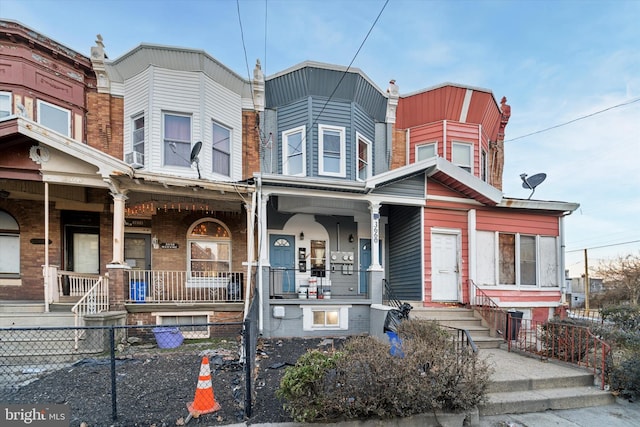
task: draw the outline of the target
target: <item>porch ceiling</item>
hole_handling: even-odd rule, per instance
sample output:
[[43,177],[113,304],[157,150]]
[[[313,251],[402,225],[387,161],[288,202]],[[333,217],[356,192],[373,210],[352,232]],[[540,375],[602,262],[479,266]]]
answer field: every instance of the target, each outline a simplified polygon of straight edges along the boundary
[[367,214],[369,211],[367,201],[360,201],[345,199],[327,199],[315,197],[289,196],[280,195],[278,198],[278,210],[282,212],[295,213],[317,214],[326,215],[339,215],[352,216],[357,213]]

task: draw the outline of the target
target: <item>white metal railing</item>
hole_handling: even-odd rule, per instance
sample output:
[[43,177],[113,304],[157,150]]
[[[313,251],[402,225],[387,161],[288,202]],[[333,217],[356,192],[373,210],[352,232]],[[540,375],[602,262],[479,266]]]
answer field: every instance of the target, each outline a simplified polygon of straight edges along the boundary
[[101,276],[96,274],[79,273],[68,271],[58,271],[57,277],[58,279],[58,292],[60,296],[83,297],[95,284],[99,280]]
[[169,303],[220,302],[242,302],[242,295],[244,287],[244,272],[199,272],[156,270],[129,270],[129,286],[128,301],[135,303]]
[[86,314],[94,314],[109,310],[109,289],[108,276],[100,277],[96,282],[80,299],[72,308],[71,310],[74,314],[74,323],[76,327],[75,332],[75,349],[78,350],[78,343],[81,333],[79,329]]

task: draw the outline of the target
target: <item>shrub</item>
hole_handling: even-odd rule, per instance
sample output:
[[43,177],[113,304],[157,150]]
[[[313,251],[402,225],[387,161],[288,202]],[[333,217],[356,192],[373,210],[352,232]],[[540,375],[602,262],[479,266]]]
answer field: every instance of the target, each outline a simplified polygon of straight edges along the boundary
[[621,396],[630,400],[634,400],[640,398],[640,352],[629,355],[628,359],[623,360],[617,367],[613,368],[610,374],[610,382],[612,389],[618,392]]
[[390,355],[390,345],[372,337],[355,337],[348,340],[341,351],[328,354],[313,351],[300,358],[294,367],[288,368],[277,392],[279,398],[286,400],[285,407],[296,421],[307,422],[311,421],[401,417],[438,410],[461,411],[471,409],[485,400],[490,372],[489,366],[467,347],[461,348],[454,345],[450,336],[433,322],[410,320],[399,324],[398,334],[402,341],[403,358]]
[[541,341],[544,347],[541,351],[544,355],[562,360],[573,361],[581,361],[587,353],[589,342],[588,329],[583,323],[568,319],[562,320],[551,320],[541,325]]

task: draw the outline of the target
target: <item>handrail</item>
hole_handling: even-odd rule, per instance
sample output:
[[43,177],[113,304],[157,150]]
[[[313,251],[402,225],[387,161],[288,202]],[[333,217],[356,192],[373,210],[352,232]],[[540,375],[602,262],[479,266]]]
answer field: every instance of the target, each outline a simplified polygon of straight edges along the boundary
[[394,307],[399,308],[402,306],[402,302],[396,297],[389,283],[386,279],[383,278],[384,292],[384,300],[389,302],[389,305]]
[[501,328],[504,328],[508,321],[509,321],[507,311],[502,308],[488,295],[480,288],[475,283],[473,280],[469,279],[474,297],[474,302],[471,307],[484,319],[492,330],[495,331],[496,335],[501,335],[506,338],[505,333]]
[[469,331],[467,329],[452,327],[454,326],[443,325],[439,326],[450,329],[455,330],[457,334],[457,337],[454,337],[454,343],[463,345],[461,346],[466,346],[471,347],[473,353],[478,353],[478,348],[471,336]]
[[84,315],[88,313],[92,314],[104,311],[108,311],[109,305],[108,284],[108,280],[103,280],[102,275],[96,282],[80,299],[72,308],[71,310],[74,314],[75,334],[75,348],[77,351],[80,334],[79,329],[80,325],[80,320]]

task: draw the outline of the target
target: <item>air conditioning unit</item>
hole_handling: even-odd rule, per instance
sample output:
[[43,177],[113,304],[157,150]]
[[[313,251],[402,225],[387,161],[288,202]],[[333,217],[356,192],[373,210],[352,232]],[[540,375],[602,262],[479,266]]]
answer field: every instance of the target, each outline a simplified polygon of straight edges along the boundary
[[132,151],[132,152],[127,153],[125,157],[125,162],[127,163],[134,168],[137,169],[144,167],[144,154],[136,151]]

